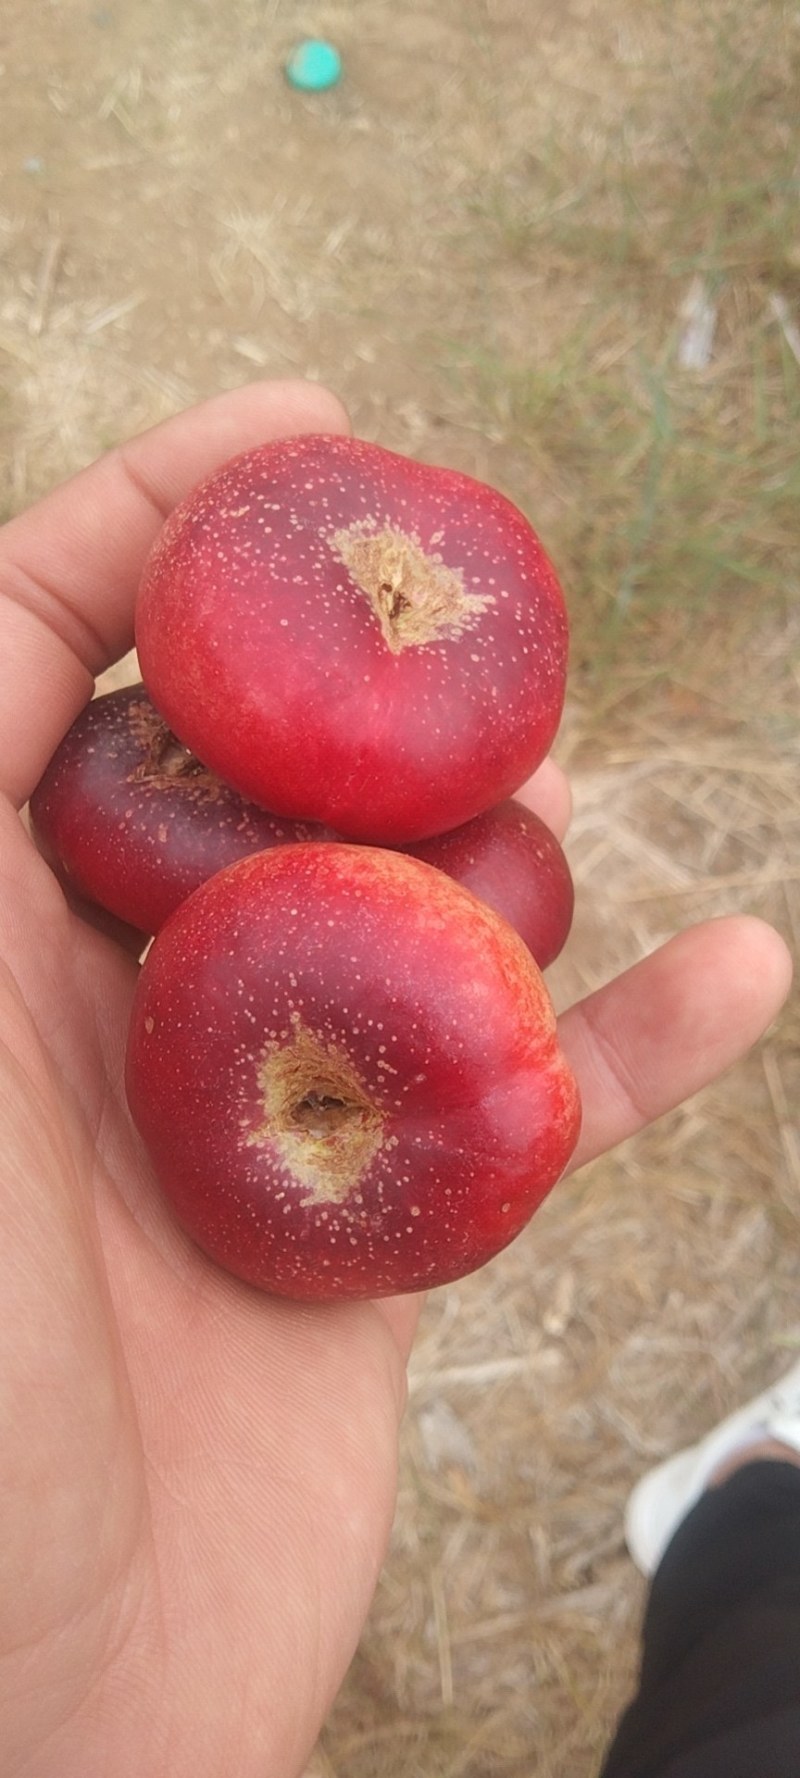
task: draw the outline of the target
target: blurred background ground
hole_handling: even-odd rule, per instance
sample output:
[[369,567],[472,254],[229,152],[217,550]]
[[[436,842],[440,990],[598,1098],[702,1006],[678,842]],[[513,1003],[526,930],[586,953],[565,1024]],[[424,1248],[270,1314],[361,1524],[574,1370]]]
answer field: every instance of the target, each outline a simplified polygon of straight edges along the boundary
[[[568,852],[579,887],[575,933],[551,980],[558,1003],[595,986],[687,921],[735,909],[765,914],[795,943],[800,917],[798,825],[800,218],[800,7],[772,0],[352,0],[169,0],[7,0],[0,21],[0,508],[9,514],[115,441],[197,399],[257,376],[307,374],[336,388],[365,437],[494,481],[529,513],[562,571],[574,627],[573,674],[558,756],[575,773],[576,813]],[[308,1775],[320,1778],[590,1778],[633,1676],[642,1588],[624,1553],[621,1509],[639,1471],[780,1372],[798,1350],[799,1060],[797,1007],[732,1076],[560,1189],[519,1242],[483,1273],[430,1299],[414,1360],[394,1545],[361,1648]],[[280,72],[287,50],[305,34],[332,37],[345,58],[341,87],[314,98],[290,92]]]

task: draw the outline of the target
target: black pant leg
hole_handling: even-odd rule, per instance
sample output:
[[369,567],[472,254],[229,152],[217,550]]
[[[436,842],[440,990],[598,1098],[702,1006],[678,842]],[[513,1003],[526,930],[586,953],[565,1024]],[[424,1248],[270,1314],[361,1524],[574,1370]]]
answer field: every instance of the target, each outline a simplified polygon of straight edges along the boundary
[[745,1465],[718,1488],[708,1491],[678,1529],[654,1577],[645,1616],[639,1690],[620,1723],[600,1778],[800,1778],[800,1469],[789,1463],[760,1461]]

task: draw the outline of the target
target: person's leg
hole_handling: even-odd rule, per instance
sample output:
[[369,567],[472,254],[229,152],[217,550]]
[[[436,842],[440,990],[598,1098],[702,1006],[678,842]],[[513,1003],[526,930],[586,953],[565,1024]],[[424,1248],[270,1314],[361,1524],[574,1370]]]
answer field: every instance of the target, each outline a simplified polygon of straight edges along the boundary
[[626,1528],[633,1555],[643,1569],[655,1572],[645,1618],[639,1690],[620,1723],[600,1778],[797,1778],[800,1773],[800,1369],[798,1365],[784,1382],[725,1423],[700,1444],[647,1476],[633,1495]]

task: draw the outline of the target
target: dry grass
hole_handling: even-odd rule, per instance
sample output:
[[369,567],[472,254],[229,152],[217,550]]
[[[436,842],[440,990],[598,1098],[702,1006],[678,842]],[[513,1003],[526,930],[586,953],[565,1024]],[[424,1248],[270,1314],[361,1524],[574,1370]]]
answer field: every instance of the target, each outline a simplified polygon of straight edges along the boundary
[[[484,1273],[431,1299],[412,1366],[399,1513],[392,1556],[356,1667],[334,1713],[313,1778],[369,1778],[391,1771],[412,1778],[590,1778],[634,1672],[642,1588],[623,1552],[622,1513],[627,1491],[644,1468],[698,1433],[784,1368],[800,1343],[796,1296],[800,1153],[792,1111],[800,1084],[797,1020],[790,1018],[736,1074],[560,1188],[519,1242]],[[578,772],[570,853],[579,887],[574,940],[552,976],[557,1001],[591,990],[684,922],[744,905],[795,931],[800,919],[798,751],[753,752],[749,743],[637,729],[592,772]],[[570,737],[577,753],[583,741],[575,718]]]
[[[10,511],[117,439],[202,395],[261,374],[317,374],[341,391],[361,433],[496,481],[542,528],[568,587],[575,639],[572,707],[558,746],[577,778],[570,851],[579,889],[575,934],[552,982],[560,1003],[593,987],[686,921],[737,908],[763,913],[796,942],[799,919],[797,684],[800,674],[797,537],[800,284],[796,110],[800,18],[786,0],[415,0],[323,0],[300,8],[287,0],[180,0],[165,13],[141,0],[48,12],[48,78],[42,79],[36,10],[11,0],[0,140],[7,169],[0,224],[0,505]],[[319,1778],[590,1778],[633,1673],[641,1589],[622,1548],[622,1503],[638,1471],[781,1370],[800,1340],[796,1288],[800,1035],[795,1009],[736,1074],[562,1188],[515,1247],[482,1274],[431,1299],[413,1363],[395,1541],[362,1647],[310,1771]],[[334,37],[346,57],[343,87],[316,101],[288,93],[279,69],[286,48],[305,29]]]

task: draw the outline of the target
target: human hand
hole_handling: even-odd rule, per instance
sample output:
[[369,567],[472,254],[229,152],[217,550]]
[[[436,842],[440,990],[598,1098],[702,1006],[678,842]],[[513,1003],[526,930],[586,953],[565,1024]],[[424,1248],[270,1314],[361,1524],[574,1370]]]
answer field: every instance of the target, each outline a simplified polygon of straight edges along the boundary
[[[261,1296],[218,1270],[185,1238],[162,1203],[127,1113],[123,1084],[124,1037],[138,966],[122,946],[76,917],[28,838],[18,814],[63,734],[90,694],[94,675],[129,647],[137,575],[165,512],[198,480],[230,456],[270,437],[347,426],[338,402],[319,389],[291,384],[251,386],[208,402],[113,452],[6,527],[0,543],[0,1075],[0,1347],[2,1554],[0,1561],[0,1736],[7,1778],[287,1778],[300,1773],[353,1653],[381,1565],[392,1518],[405,1363],[420,1305],[413,1299],[309,1308]],[[758,921],[726,918],[689,931],[564,1015],[561,1041],[581,1084],[585,1124],[574,1166],[605,1150],[703,1086],[748,1049],[776,1013],[789,983],[789,960],[780,938]],[[566,824],[569,792],[551,764],[533,779],[526,798],[560,833]]]

